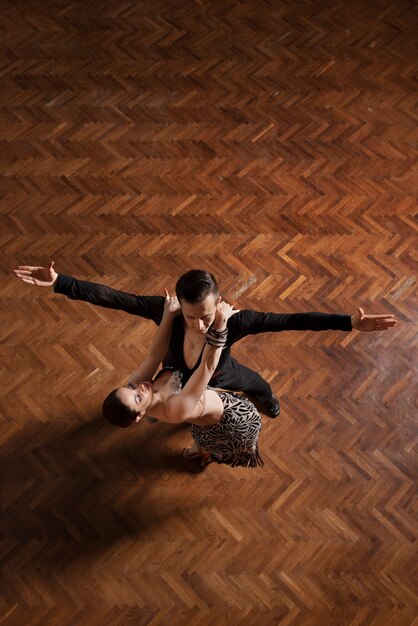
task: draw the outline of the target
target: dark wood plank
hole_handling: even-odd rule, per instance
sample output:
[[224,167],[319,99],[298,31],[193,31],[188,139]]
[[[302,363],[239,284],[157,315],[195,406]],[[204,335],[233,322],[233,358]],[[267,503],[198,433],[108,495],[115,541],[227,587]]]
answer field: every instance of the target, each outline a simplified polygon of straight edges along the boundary
[[[417,269],[416,176],[416,5],[412,0],[364,2],[287,1],[137,2],[125,0],[97,2],[3,2],[0,17],[2,36],[0,107],[1,301],[2,510],[0,529],[2,585],[1,626],[124,625],[253,626],[410,626],[417,624],[416,481]],[[280,420],[264,419],[260,444],[266,467],[252,471],[211,465],[203,473],[178,455],[189,436],[185,428],[146,424],[122,433],[106,425],[100,415],[101,400],[143,358],[153,331],[152,323],[118,312],[92,307],[18,282],[10,272],[17,264],[45,264],[52,257],[58,271],[135,293],[160,294],[190,267],[205,267],[217,275],[224,295],[242,307],[287,312],[320,311],[395,313],[401,323],[386,334],[294,333],[247,338],[234,348],[235,357],[267,378],[283,403]]]

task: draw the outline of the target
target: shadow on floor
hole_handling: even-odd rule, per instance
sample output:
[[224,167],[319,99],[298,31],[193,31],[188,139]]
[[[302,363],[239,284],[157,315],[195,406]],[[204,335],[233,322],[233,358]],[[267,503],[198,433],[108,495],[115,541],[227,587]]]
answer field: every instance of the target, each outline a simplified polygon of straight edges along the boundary
[[[0,473],[3,485],[2,494],[3,511],[0,526],[0,534],[9,545],[2,553],[1,564],[6,564],[26,545],[38,546],[42,554],[42,565],[37,564],[37,570],[49,571],[63,567],[79,558],[104,552],[115,542],[127,537],[137,540],[151,533],[154,526],[181,511],[183,515],[189,504],[179,494],[179,475],[185,475],[189,481],[203,470],[198,463],[184,459],[178,446],[178,438],[190,439],[183,425],[149,424],[137,432],[115,429],[104,423],[100,415],[85,423],[73,415],[60,415],[59,419],[25,425],[11,437],[3,447],[0,462]],[[169,492],[174,481],[178,489]]]

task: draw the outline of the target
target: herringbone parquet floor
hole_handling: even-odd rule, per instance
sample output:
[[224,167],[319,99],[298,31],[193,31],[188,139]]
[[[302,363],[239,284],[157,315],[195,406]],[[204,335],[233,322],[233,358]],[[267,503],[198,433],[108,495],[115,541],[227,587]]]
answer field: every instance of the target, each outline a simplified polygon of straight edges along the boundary
[[[12,0],[1,2],[0,121],[1,305],[1,626],[416,626],[418,621],[416,485],[417,467],[417,169],[417,4],[411,0],[340,1],[310,0],[108,0],[104,2]],[[280,420],[264,418],[260,441],[265,469],[247,470],[211,465],[202,472],[178,455],[189,436],[184,428],[146,423],[128,432],[108,427],[100,416],[101,399],[127,376],[145,354],[154,326],[146,320],[79,302],[19,282],[10,271],[18,264],[44,264],[52,257],[58,271],[135,293],[160,294],[190,267],[206,267],[218,276],[224,296],[242,307],[287,312],[318,311],[395,313],[400,323],[387,333],[285,333],[247,338],[235,347],[234,356],[266,377],[283,402]]]

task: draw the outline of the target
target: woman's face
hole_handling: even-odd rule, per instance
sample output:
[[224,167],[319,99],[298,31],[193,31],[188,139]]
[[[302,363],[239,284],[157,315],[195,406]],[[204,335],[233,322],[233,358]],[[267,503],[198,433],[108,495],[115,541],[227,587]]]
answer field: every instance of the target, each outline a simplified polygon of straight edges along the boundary
[[151,403],[153,394],[151,382],[141,382],[137,384],[130,383],[120,388],[118,394],[119,399],[127,406],[138,413],[139,420],[149,407]]

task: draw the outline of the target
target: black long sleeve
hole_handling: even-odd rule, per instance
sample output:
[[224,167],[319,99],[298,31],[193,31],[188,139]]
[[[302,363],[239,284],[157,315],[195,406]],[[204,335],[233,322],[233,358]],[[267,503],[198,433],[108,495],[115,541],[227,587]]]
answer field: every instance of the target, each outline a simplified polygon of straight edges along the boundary
[[260,312],[249,310],[243,310],[229,318],[228,324],[228,346],[245,336],[267,332],[279,332],[287,330],[305,331],[310,330],[314,331],[333,330],[352,331],[351,319],[351,315],[341,314],[330,314],[314,312],[290,314],[268,313]]
[[54,292],[65,295],[69,298],[75,300],[81,300],[95,305],[124,311],[128,313],[152,320],[157,324],[161,323],[164,307],[164,297],[160,296],[142,296],[131,294],[113,289],[105,285],[86,281],[82,281],[70,276],[59,274],[54,286]]

